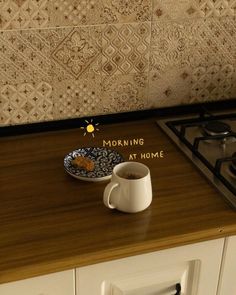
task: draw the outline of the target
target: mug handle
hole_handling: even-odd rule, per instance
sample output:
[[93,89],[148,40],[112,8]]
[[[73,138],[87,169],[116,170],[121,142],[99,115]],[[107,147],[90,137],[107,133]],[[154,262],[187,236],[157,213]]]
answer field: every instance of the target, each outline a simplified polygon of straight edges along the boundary
[[110,182],[106,187],[104,191],[103,197],[103,201],[106,207],[110,208],[111,209],[115,209],[115,206],[110,203],[110,196],[113,189],[119,185],[119,184],[114,182]]

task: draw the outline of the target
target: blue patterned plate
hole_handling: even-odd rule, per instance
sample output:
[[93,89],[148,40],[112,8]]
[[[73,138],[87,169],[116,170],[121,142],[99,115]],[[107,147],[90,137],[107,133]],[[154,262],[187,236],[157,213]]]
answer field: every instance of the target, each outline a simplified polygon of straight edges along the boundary
[[[73,151],[64,157],[64,166],[67,173],[76,178],[81,180],[94,182],[107,180],[111,178],[112,173],[114,166],[124,161],[123,157],[116,151],[110,149],[98,147],[88,147],[84,148],[80,148]],[[90,158],[95,164],[94,172],[89,172],[82,168],[75,168],[70,162],[77,156],[82,156]]]

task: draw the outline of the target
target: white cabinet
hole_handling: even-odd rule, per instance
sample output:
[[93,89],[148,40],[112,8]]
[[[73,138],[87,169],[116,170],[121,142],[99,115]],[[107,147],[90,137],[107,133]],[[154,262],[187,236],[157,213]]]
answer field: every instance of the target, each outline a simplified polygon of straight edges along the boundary
[[221,274],[219,282],[219,286],[217,295],[232,295],[236,294],[236,235],[225,239],[225,244],[223,257],[222,262]]
[[181,295],[216,295],[223,249],[224,239],[216,240],[178,247],[174,248],[131,257],[79,268],[76,271],[76,277],[77,295],[171,295],[179,294],[176,290],[176,284],[181,284]]
[[29,279],[22,280],[14,282],[3,284],[0,285],[0,294],[3,295],[75,295],[75,289],[74,270],[70,270],[47,275],[41,276]]
[[[236,268],[236,235],[225,239],[220,239],[183,246],[125,258],[79,268],[75,270],[70,270],[5,284],[0,284],[0,295],[217,295],[236,295],[236,286],[235,282]],[[181,292],[178,293],[176,286],[181,286]]]

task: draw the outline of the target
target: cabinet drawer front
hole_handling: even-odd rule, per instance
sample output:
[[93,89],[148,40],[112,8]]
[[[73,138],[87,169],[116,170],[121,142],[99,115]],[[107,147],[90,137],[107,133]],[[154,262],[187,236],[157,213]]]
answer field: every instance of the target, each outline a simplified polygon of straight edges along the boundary
[[[77,291],[77,295],[152,295],[156,294],[165,295],[175,294],[188,295],[216,295],[219,274],[224,241],[223,239],[210,241],[189,245],[174,248],[126,258],[80,268],[76,269]],[[181,293],[175,290],[177,284],[181,284]]]
[[68,270],[70,271],[65,271],[37,277],[29,279],[22,280],[14,282],[3,284],[0,285],[0,294],[3,295],[75,295],[75,289],[74,270]]
[[113,279],[110,286],[110,293],[113,295],[153,295],[155,294],[164,295],[177,294],[176,287],[178,283],[181,287],[182,291],[187,291],[183,294],[190,294],[192,290],[192,286],[187,286],[189,278],[194,269],[194,262],[188,262],[186,263],[178,263],[176,266],[170,265],[168,267],[164,267],[158,268],[158,267],[136,273],[129,274],[124,277],[121,276],[120,279]]

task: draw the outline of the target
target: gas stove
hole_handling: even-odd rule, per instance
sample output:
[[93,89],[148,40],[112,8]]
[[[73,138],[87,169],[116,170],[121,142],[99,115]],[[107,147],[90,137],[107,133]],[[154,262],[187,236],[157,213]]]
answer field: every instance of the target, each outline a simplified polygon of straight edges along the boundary
[[210,181],[223,195],[230,205],[234,208],[236,208],[236,113],[214,113],[214,114],[204,111],[197,115],[172,118],[157,121],[158,124],[178,146],[205,175]]

